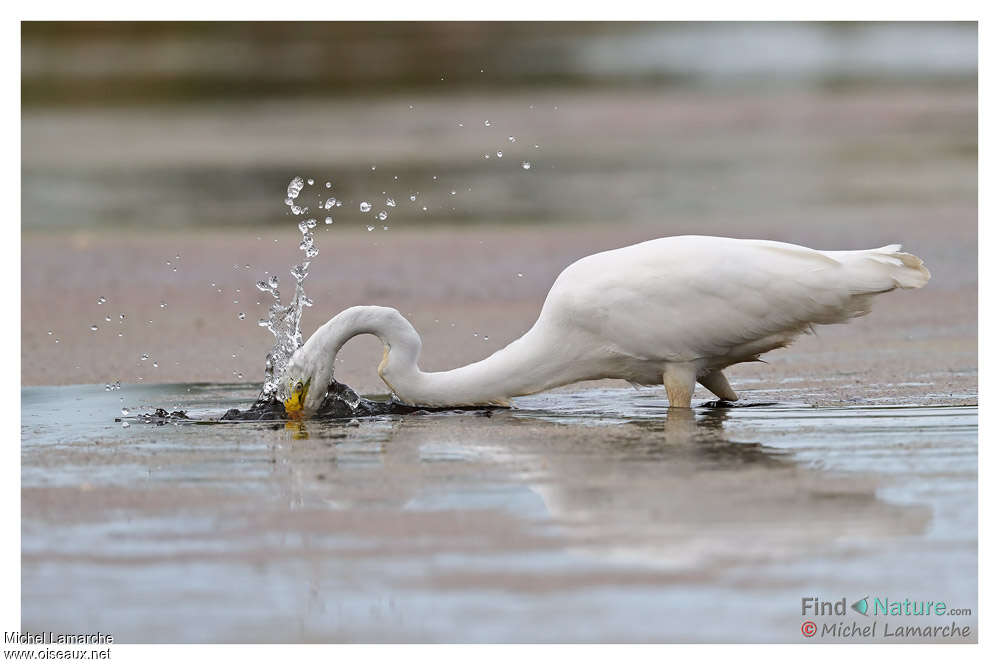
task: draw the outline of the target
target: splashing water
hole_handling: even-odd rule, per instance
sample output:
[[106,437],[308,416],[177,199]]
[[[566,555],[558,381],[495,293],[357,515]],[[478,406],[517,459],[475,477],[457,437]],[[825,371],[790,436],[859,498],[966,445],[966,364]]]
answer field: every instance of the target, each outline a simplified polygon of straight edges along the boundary
[[[269,307],[268,318],[259,320],[259,325],[266,328],[273,334],[275,341],[271,351],[266,355],[264,380],[259,399],[270,400],[278,393],[278,382],[294,353],[303,343],[300,325],[303,309],[312,305],[312,301],[305,294],[304,283],[309,273],[310,259],[318,255],[319,251],[315,244],[313,230],[316,225],[315,219],[307,219],[297,224],[302,237],[299,247],[305,254],[307,260],[291,268],[290,272],[295,281],[294,294],[286,306],[282,303],[278,277],[274,274],[266,281],[258,281],[256,285],[258,289],[271,295],[274,301]],[[284,202],[296,217],[308,212],[308,208],[297,205],[296,201],[306,183],[302,177],[297,176],[290,181],[287,190],[287,197]]]

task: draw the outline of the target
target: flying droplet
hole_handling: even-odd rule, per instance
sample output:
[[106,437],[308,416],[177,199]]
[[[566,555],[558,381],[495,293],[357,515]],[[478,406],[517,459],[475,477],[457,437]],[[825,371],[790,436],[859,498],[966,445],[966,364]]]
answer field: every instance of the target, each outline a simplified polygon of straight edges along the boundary
[[496,151],[496,154],[497,158],[502,158],[503,156],[503,152],[501,151]]
[[522,169],[527,170],[531,169],[532,165],[529,161],[526,161],[522,162]]
[[148,353],[144,353],[140,356],[140,360],[143,361],[150,359]]
[[366,201],[362,201],[359,206],[359,208],[360,212],[365,213],[369,212],[371,209],[371,204]]
[[122,428],[128,428],[130,427],[130,423],[127,421],[122,421]]
[[517,140],[515,136],[509,136],[508,139],[509,142],[513,143]]
[[383,211],[379,212],[377,216],[380,221],[384,221],[388,218],[388,214],[387,212],[383,210]]
[[158,368],[159,367],[158,362],[155,362],[154,360],[153,365],[154,368]]
[[52,334],[53,336],[53,331],[49,330],[48,332],[47,330],[47,334],[51,336]]
[[95,324],[94,324],[90,326],[90,330],[95,332],[98,330],[98,326]]
[[515,275],[519,278],[521,278],[525,275],[524,274],[519,272]]
[[246,316],[245,312],[239,312],[238,315],[237,314],[239,320],[243,320],[247,317]]
[[164,301],[162,301],[159,306],[160,306],[161,309],[165,309],[167,307],[167,303]]
[[491,126],[491,121],[489,120],[484,120],[484,126],[488,127]]
[[314,179],[310,178],[307,180],[307,184],[311,186],[314,185]]
[[329,180],[325,183],[325,187],[328,189],[332,188],[332,184]]
[[104,304],[107,302],[107,298],[102,296],[97,299],[97,303],[100,304]]
[[396,207],[396,203],[394,199],[390,197],[386,199],[386,205],[389,207]]
[[371,225],[368,225],[366,228],[369,232],[374,230],[375,227]]
[[106,315],[105,317],[105,321],[108,322],[109,322],[112,320],[110,315]]
[[415,202],[416,201],[417,195],[416,194],[412,194],[408,197],[411,202]]
[[122,415],[126,416],[129,415],[130,412],[128,408],[127,407],[123,407],[121,410]]
[[329,225],[333,223],[333,219],[331,216],[327,216],[324,221],[325,221],[325,224]]

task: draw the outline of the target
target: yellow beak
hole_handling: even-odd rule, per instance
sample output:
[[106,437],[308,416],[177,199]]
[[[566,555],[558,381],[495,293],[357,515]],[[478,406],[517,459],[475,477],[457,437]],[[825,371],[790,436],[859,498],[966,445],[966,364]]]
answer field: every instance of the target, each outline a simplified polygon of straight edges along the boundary
[[303,384],[299,383],[293,387],[290,396],[284,402],[284,406],[287,414],[291,417],[296,419],[301,418],[304,414],[304,403],[311,382],[311,378]]

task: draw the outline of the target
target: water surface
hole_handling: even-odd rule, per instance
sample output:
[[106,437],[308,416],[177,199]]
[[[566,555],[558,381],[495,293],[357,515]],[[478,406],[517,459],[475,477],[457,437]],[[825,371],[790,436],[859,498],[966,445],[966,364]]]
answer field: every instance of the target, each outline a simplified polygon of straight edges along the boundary
[[801,596],[936,598],[974,613],[962,619],[977,640],[977,408],[940,406],[823,408],[787,403],[730,409],[704,408],[665,419],[665,398],[656,389],[585,389],[518,399],[512,411],[391,416],[325,423],[131,424],[114,422],[124,404],[133,414],[159,406],[208,420],[253,401],[256,385],[176,384],[105,390],[102,385],[22,388],[22,611],[25,630],[113,631],[116,641],[800,641]]

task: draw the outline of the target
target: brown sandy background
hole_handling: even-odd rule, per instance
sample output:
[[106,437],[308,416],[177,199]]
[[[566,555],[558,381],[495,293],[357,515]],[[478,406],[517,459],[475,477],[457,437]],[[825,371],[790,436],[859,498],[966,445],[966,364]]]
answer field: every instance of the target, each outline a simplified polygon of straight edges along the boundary
[[[305,335],[341,309],[356,304],[394,305],[410,318],[424,337],[423,367],[436,371],[480,359],[528,329],[558,271],[580,256],[655,237],[691,233],[775,239],[828,249],[858,249],[899,242],[925,260],[934,278],[923,290],[879,296],[873,315],[844,326],[826,327],[761,365],[732,370],[766,388],[791,379],[815,402],[881,399],[975,400],[977,378],[976,89],[954,85],[944,91],[908,84],[882,89],[788,92],[629,92],[617,96],[583,92],[419,98],[414,111],[394,99],[356,102],[262,103],[236,108],[201,106],[162,110],[64,112],[46,109],[24,115],[26,221],[50,204],[70,206],[49,221],[24,225],[22,236],[22,383],[37,384],[204,381],[259,380],[270,336],[255,324],[268,305],[253,286],[269,270],[289,288],[288,267],[302,259],[295,222],[281,203],[283,187],[298,172],[319,182],[301,196],[316,198],[327,178],[338,182],[332,191],[345,202],[332,225],[316,229],[320,250],[306,288],[316,304],[304,317]],[[381,353],[373,339],[358,339],[343,351],[338,376],[363,391],[382,391],[374,370]],[[483,145],[501,146],[507,133],[546,137],[532,171],[482,158]],[[359,200],[391,212],[388,228],[356,210]],[[454,116],[501,126],[467,132],[455,125]],[[301,170],[301,155],[329,157],[322,170]],[[176,173],[189,171],[197,182],[178,185]],[[516,212],[513,220],[497,212],[506,200]],[[388,160],[375,173],[358,161]],[[394,210],[381,204],[391,194],[400,202]],[[252,165],[266,157],[269,168],[259,173]],[[128,215],[113,226],[106,219]]]

